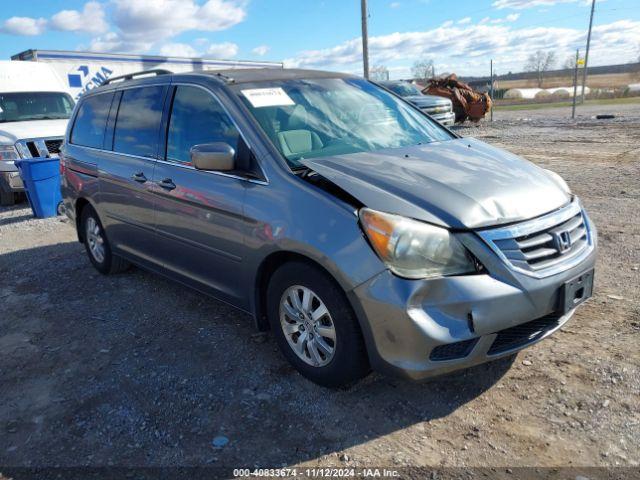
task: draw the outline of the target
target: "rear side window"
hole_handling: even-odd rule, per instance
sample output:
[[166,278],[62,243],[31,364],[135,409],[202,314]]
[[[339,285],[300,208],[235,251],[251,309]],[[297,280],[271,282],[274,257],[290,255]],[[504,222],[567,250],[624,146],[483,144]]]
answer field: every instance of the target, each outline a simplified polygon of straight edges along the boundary
[[89,97],[81,101],[74,125],[71,135],[70,143],[82,146],[97,148],[103,148],[103,142],[107,119],[114,93],[106,93]]
[[162,114],[164,87],[159,86],[128,89],[123,91],[115,125],[113,150],[117,152],[139,156],[152,157],[156,151],[158,132]]
[[217,100],[208,92],[198,87],[178,86],[173,100],[172,111],[169,124],[167,139],[167,151],[166,156],[167,160],[185,163],[190,163],[190,148],[196,145],[219,142],[227,143],[238,152],[238,146],[239,134],[232,121]]

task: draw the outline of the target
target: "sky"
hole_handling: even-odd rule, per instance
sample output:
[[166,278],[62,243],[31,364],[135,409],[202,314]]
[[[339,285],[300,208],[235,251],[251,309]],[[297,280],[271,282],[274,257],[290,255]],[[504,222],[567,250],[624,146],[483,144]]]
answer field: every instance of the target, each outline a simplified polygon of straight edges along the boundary
[[[360,0],[0,0],[0,59],[7,59],[14,54],[27,49],[72,50],[231,59],[284,61],[287,67],[323,69],[356,73],[362,73]],[[413,63],[423,59],[433,60],[437,73],[455,72],[461,75],[488,75],[491,58],[498,74],[522,71],[527,58],[534,50],[555,51],[559,69],[578,47],[584,51],[591,0],[458,0],[451,2],[432,0],[369,0],[370,66],[386,66],[392,78],[409,78]],[[640,61],[640,0],[597,0],[589,65],[603,65]]]

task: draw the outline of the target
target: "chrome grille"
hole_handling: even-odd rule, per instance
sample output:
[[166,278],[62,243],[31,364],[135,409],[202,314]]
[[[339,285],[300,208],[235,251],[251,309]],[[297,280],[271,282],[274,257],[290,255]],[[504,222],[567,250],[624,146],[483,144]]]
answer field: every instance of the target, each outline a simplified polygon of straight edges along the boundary
[[437,105],[439,106],[435,106],[422,108],[422,111],[428,114],[434,114],[447,113],[452,111],[452,107],[449,105]]
[[39,157],[46,158],[54,156],[58,156],[63,140],[62,138],[37,138],[35,139],[29,139],[19,140],[15,145],[22,159],[23,158],[34,158]]
[[44,141],[47,149],[50,155],[53,154],[59,154],[62,144],[63,140],[61,139],[47,139]]
[[576,263],[591,251],[593,244],[587,220],[577,201],[574,201],[568,206],[554,213],[529,221],[507,227],[483,231],[478,233],[500,257],[509,265],[515,269],[538,277],[542,277],[556,273],[554,267],[570,267],[569,263]]

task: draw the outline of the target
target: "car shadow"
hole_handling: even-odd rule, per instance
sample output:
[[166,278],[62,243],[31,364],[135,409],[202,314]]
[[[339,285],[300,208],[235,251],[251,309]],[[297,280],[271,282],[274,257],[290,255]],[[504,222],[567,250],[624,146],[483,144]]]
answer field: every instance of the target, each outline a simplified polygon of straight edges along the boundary
[[29,214],[25,215],[22,215],[10,217],[8,217],[0,219],[0,227],[12,224],[20,223],[26,221],[27,221],[33,218],[33,214]]
[[431,420],[446,417],[493,386],[509,370],[513,357],[419,384],[374,374],[348,389],[334,390],[319,387],[297,374],[285,361],[270,335],[256,333],[250,316],[157,275],[135,268],[121,275],[103,276],[93,270],[80,243],[70,242],[0,254],[0,297],[4,309],[0,321],[0,433],[0,465],[28,466],[75,465],[105,465],[136,466],[181,465],[242,467],[291,465],[365,443],[422,422],[427,436]]

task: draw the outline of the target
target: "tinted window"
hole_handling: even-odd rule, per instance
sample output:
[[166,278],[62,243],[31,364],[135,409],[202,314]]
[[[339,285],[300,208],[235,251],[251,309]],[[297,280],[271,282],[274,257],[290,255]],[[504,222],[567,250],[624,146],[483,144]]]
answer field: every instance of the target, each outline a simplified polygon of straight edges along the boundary
[[114,151],[139,156],[151,156],[155,154],[158,136],[158,130],[161,119],[164,87],[160,86],[129,89],[124,89],[117,116],[114,135]]
[[71,137],[71,143],[96,148],[102,148],[106,123],[113,96],[113,92],[89,97],[81,101],[72,132]]
[[187,163],[191,161],[189,151],[192,146],[200,144],[219,142],[229,143],[237,152],[239,135],[233,123],[220,104],[208,92],[196,87],[178,86],[174,97],[169,125],[167,141],[167,159]]

